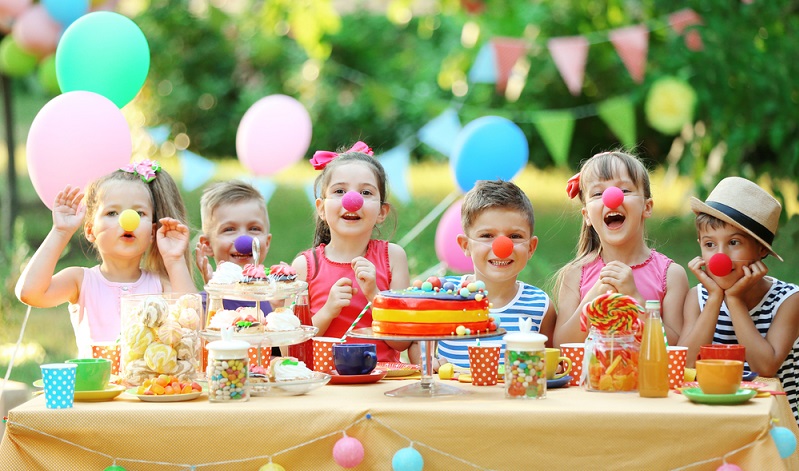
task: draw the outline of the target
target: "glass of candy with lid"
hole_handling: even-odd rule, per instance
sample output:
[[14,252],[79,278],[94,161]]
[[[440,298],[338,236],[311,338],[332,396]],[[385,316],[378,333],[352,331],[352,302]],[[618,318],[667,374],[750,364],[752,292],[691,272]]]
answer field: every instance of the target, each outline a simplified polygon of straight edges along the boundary
[[542,334],[531,332],[532,322],[530,318],[519,319],[520,332],[510,332],[503,337],[506,345],[504,362],[505,368],[505,397],[515,399],[542,399],[546,397],[546,391],[545,344],[548,338]]
[[250,343],[240,340],[232,340],[233,330],[231,326],[221,331],[222,339],[208,344],[208,364],[206,370],[206,378],[208,382],[209,394],[209,401],[214,402],[245,401],[249,400],[249,388],[248,384],[249,372],[249,360],[248,351]]

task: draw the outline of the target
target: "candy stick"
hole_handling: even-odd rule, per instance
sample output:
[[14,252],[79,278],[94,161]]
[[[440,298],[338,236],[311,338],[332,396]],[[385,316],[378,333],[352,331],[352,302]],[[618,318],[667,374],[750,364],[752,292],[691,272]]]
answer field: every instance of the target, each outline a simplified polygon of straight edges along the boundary
[[371,307],[371,302],[368,302],[366,305],[356,318],[352,324],[347,330],[341,338],[340,340],[343,342],[345,341],[347,336],[354,328],[363,316],[367,310]]

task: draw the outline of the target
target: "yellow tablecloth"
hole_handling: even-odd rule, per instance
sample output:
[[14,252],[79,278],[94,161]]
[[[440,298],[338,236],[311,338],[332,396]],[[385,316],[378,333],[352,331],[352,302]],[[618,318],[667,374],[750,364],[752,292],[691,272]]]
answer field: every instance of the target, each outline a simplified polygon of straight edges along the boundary
[[[328,385],[299,397],[255,397],[244,403],[209,403],[205,398],[180,403],[146,403],[125,394],[110,402],[76,403],[73,409],[47,410],[41,395],[9,412],[6,433],[0,446],[0,468],[14,470],[102,470],[113,461],[129,470],[188,470],[194,464],[197,470],[257,470],[271,455],[289,471],[341,469],[332,459],[332,448],[344,431],[362,442],[367,454],[357,470],[390,469],[393,455],[412,441],[425,460],[425,470],[487,469],[508,470],[576,470],[593,469],[666,470],[706,460],[712,461],[689,468],[693,470],[716,470],[724,454],[741,447],[745,448],[727,459],[747,471],[786,469],[786,461],[780,459],[769,433],[771,414],[784,415],[774,397],[760,398],[736,406],[711,406],[695,404],[673,391],[666,399],[644,399],[635,394],[586,392],[576,388],[549,390],[546,400],[505,400],[502,386],[484,387],[448,382],[472,393],[467,395],[424,399],[386,397],[383,393],[411,382],[384,381],[367,385]],[[185,465],[150,464],[133,460]],[[781,416],[781,425],[793,419]]]

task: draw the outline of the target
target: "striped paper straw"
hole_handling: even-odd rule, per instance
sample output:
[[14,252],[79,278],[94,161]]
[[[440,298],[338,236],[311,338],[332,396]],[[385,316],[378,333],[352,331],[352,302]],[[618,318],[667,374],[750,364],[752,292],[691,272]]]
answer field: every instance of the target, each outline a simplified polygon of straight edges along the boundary
[[349,333],[354,329],[357,324],[371,306],[371,302],[368,302],[361,312],[359,314],[354,321],[341,338],[340,341],[344,342]]

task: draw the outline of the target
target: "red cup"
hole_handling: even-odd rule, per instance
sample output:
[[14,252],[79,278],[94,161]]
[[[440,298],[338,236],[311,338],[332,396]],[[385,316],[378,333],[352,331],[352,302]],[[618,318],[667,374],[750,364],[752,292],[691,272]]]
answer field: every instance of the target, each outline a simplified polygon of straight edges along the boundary
[[716,359],[735,360],[743,362],[746,362],[745,351],[745,346],[737,344],[709,344],[701,346],[698,359]]
[[682,387],[684,381],[687,352],[688,348],[681,346],[669,346],[667,349],[669,360],[669,383],[670,389],[676,389]]
[[[250,367],[261,365],[265,367],[269,366],[271,360],[272,348],[270,347],[250,347],[248,350],[248,355],[250,362]],[[260,362],[259,359],[259,348],[260,350]]]
[[498,384],[498,368],[500,352],[500,346],[488,345],[475,346],[469,345],[468,351],[470,367],[470,371],[472,378],[472,384],[476,386],[492,386]]
[[120,345],[116,342],[107,342],[91,342],[92,354],[92,358],[104,358],[111,361],[111,374],[115,375],[119,375],[120,365]]
[[561,355],[571,359],[572,361],[572,366],[570,374],[572,378],[568,385],[575,386],[579,386],[581,377],[584,358],[585,347],[585,343],[565,343],[560,345]]
[[335,366],[333,356],[333,345],[339,344],[343,343],[340,338],[324,337],[312,337],[313,347],[313,362],[314,370],[320,372],[329,373],[335,369]]

